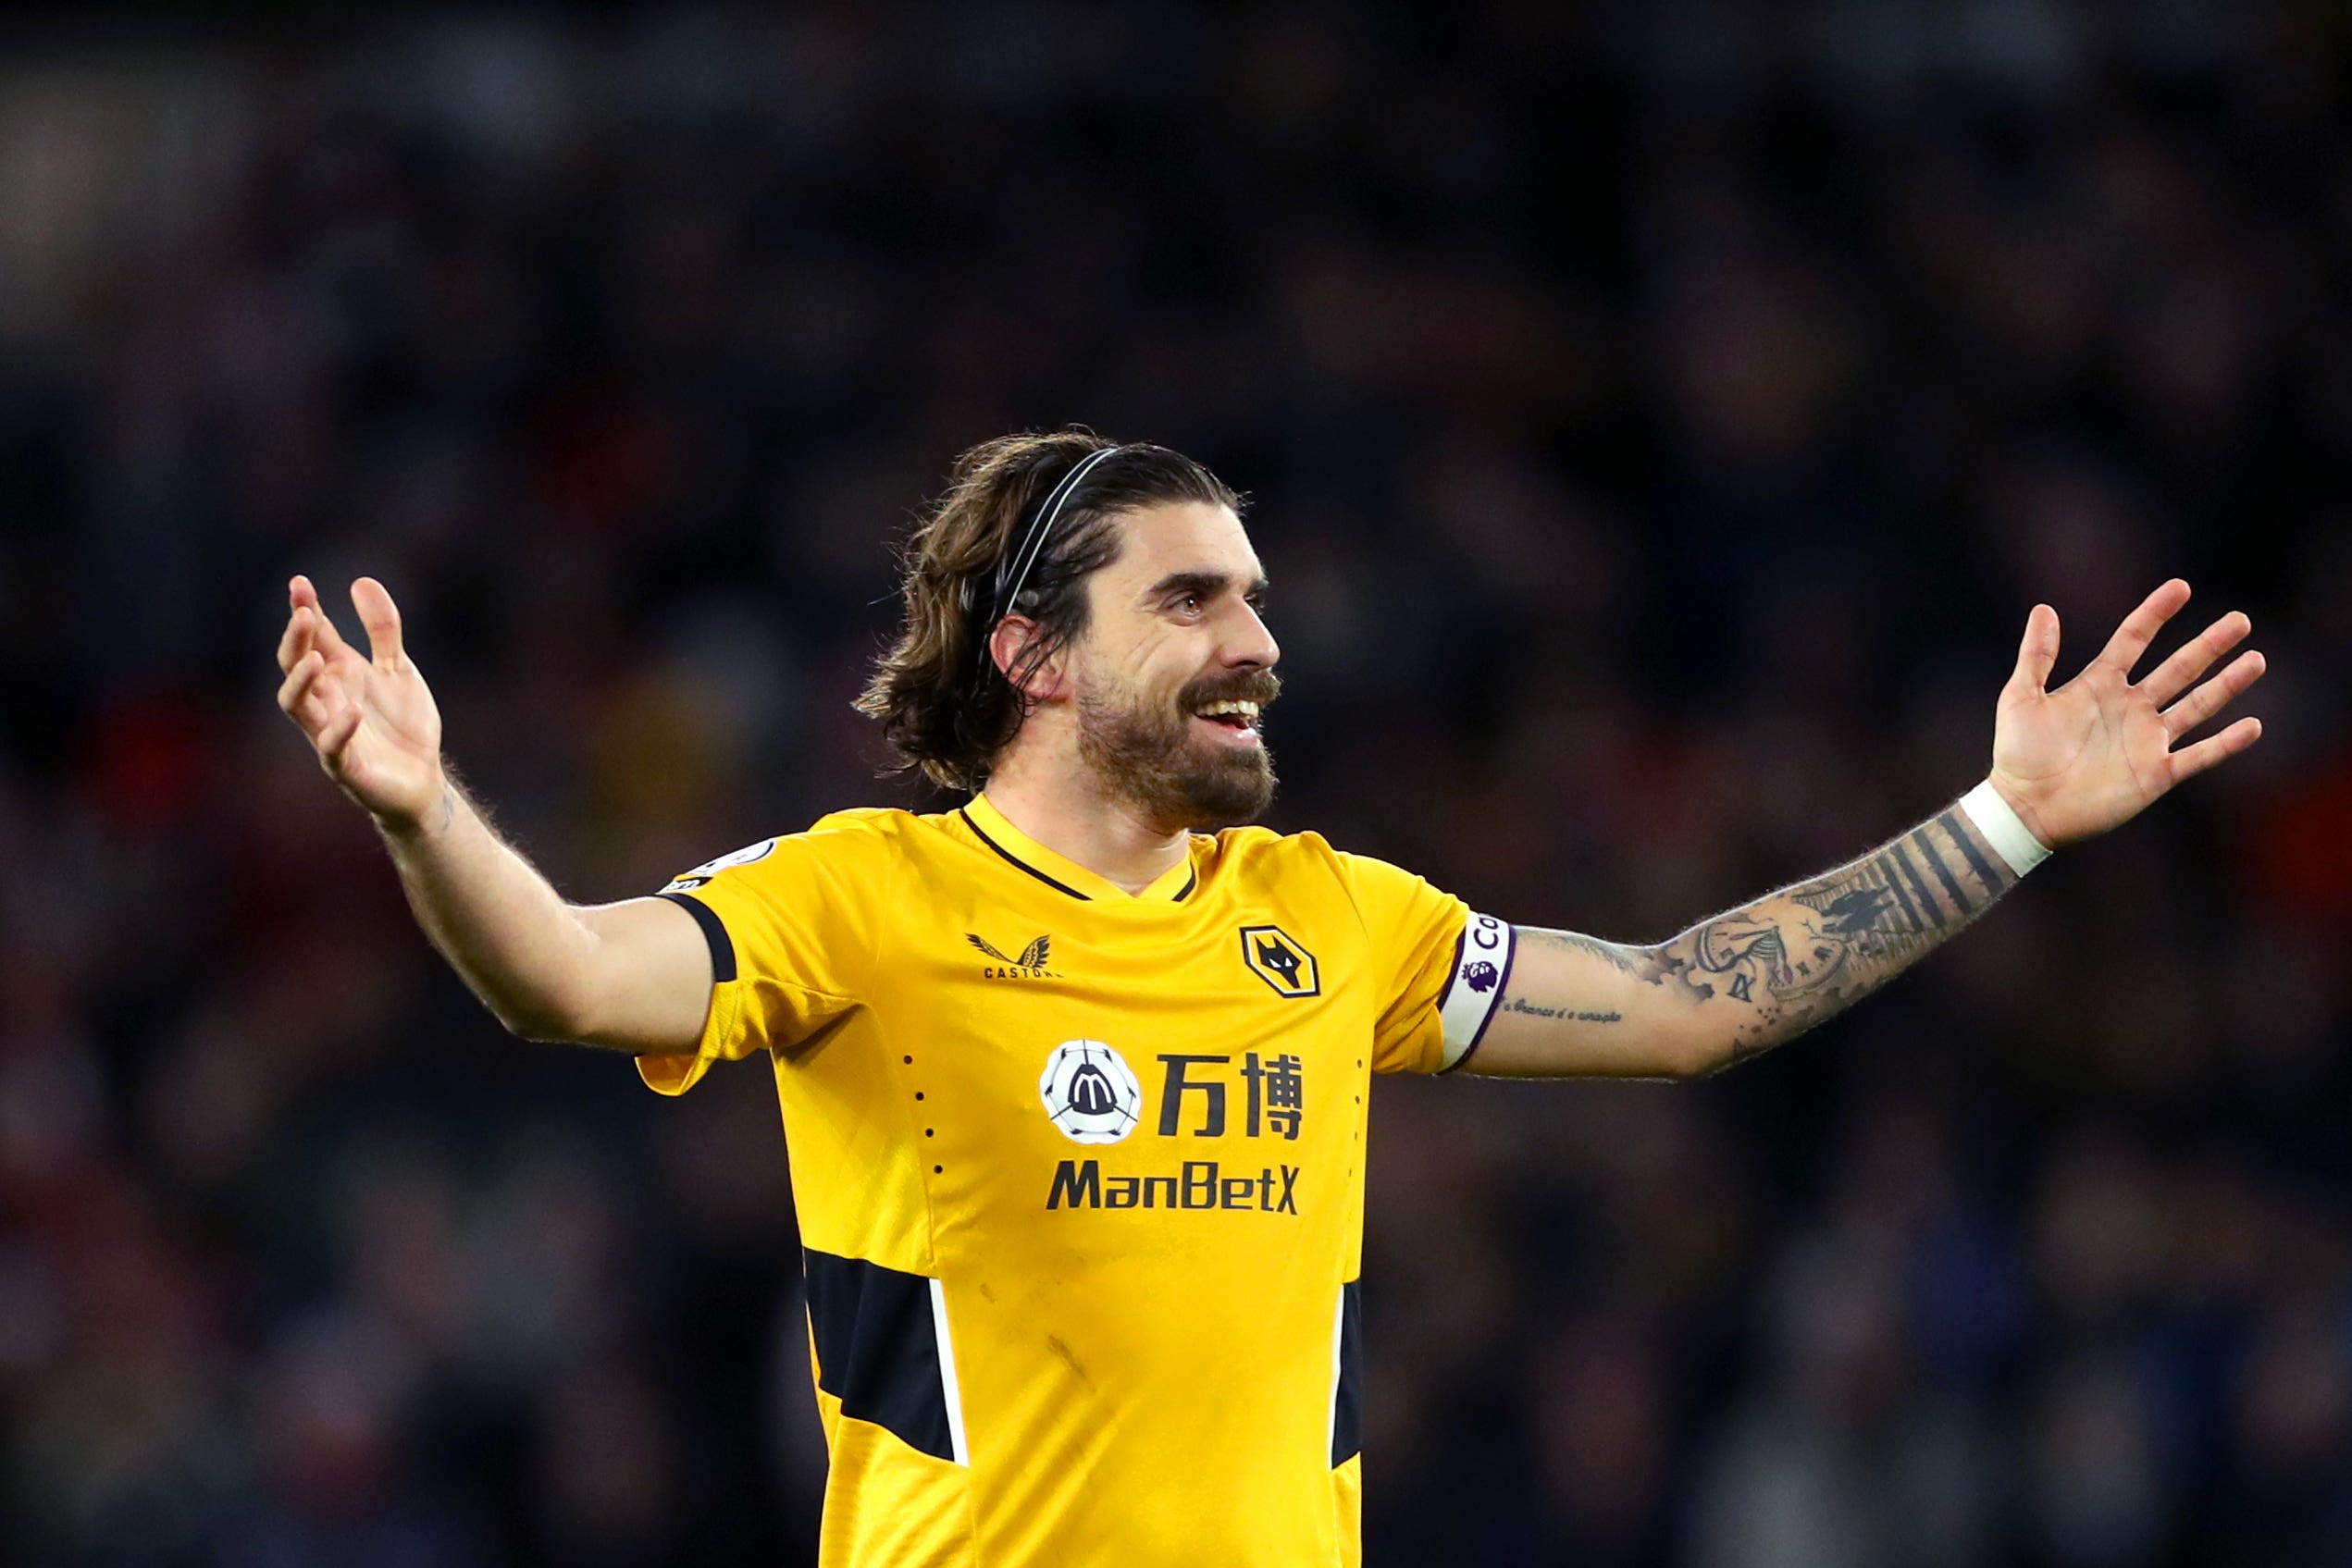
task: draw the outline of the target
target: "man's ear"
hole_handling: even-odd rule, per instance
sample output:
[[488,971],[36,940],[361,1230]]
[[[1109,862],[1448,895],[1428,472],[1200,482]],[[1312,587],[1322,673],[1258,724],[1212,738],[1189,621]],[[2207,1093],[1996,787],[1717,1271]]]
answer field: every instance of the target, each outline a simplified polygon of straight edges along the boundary
[[1009,614],[1001,619],[991,633],[989,650],[991,659],[1009,681],[1015,682],[1030,703],[1046,702],[1062,695],[1067,680],[1067,647],[1054,651],[1022,680],[1015,677],[1034,641],[1045,635],[1043,626],[1024,615]]

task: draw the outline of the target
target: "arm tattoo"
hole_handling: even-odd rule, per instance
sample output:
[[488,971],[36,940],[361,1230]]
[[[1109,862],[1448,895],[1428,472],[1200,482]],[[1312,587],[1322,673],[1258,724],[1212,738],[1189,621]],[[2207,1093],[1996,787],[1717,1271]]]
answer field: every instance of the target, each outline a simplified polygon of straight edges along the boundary
[[2018,880],[1954,807],[1855,862],[1696,926],[1656,950],[1659,963],[1669,967],[1704,1006],[1726,1002],[1739,1009],[1727,1019],[1734,1032],[1728,1065],[1780,1044],[1874,991],[1982,914]]
[[1521,996],[1514,995],[1499,1003],[1499,1010],[1532,1017],[1568,1022],[1590,1023],[1615,1023],[1622,1020],[1621,1013],[1615,1011],[1600,1011],[1544,1006],[1532,1003]]
[[[1981,915],[2018,880],[1955,807],[1853,862],[1696,925],[1668,942],[1647,947],[1622,946],[1571,932],[1522,929],[1521,938],[1564,946],[1597,957],[1717,1019],[1730,1034],[1726,1067],[1781,1044],[1875,990]],[[1615,1015],[1554,1014],[1513,998],[1503,1004],[1516,1012],[1615,1022]]]
[[1521,938],[1566,948],[1595,957],[1624,972],[1648,978],[1637,951],[1576,932],[1535,928],[1520,928]]

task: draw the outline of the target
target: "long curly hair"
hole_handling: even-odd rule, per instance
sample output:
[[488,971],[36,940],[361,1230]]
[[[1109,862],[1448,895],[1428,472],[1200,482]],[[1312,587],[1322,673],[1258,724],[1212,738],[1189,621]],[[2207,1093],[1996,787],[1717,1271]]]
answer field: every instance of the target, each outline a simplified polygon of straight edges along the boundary
[[[1241,498],[1206,467],[1172,450],[1148,443],[1119,445],[1081,427],[1054,432],[1016,434],[975,445],[954,460],[947,490],[919,520],[900,549],[903,625],[855,706],[882,722],[894,759],[888,772],[918,771],[939,786],[976,792],[1029,713],[1026,681],[1088,624],[1084,579],[1119,558],[1121,515],[1165,502],[1201,501],[1242,511]],[[1039,505],[1087,457],[1116,448],[1092,466],[1066,500],[1014,603],[997,604],[1000,565],[1020,546]],[[998,620],[1016,611],[1038,625],[1013,671],[1001,671],[984,648]]]

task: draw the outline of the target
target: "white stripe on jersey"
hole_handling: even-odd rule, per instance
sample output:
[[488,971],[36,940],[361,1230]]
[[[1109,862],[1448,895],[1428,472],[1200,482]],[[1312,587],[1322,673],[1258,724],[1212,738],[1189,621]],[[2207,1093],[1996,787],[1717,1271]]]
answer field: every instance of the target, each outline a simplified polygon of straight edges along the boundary
[[928,1280],[946,1411],[949,1427],[953,1463],[969,1467],[970,1463],[960,1395],[944,1297],[943,1282],[935,1277]]
[[1346,1299],[1345,1286],[1342,1286],[1337,1298],[1332,1327],[1331,1353],[1331,1377],[1323,1453],[1328,1466],[1330,1454],[1336,1441],[1337,1401],[1343,1374],[1343,1341]]

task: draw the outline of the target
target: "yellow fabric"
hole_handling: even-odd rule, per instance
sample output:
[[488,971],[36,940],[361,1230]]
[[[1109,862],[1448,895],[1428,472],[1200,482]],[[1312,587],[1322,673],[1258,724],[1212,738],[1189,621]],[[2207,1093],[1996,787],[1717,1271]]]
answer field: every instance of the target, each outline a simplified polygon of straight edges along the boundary
[[[821,1568],[886,1563],[891,1568],[975,1568],[970,1469],[910,1449],[879,1426],[840,1414],[840,1401],[820,1391],[818,1398],[832,1463],[832,1478],[826,1489],[821,1523]],[[855,1485],[841,1483],[848,1475],[858,1477]]]
[[[698,1052],[639,1061],[649,1085],[681,1093],[715,1060],[770,1053],[806,1246],[939,1281],[970,1463],[934,1458],[820,1394],[832,1461],[820,1562],[863,1568],[911,1562],[1055,1568],[1293,1568],[1358,1562],[1359,1462],[1331,1463],[1337,1306],[1359,1269],[1367,1097],[1372,1070],[1435,1070],[1442,1058],[1437,1009],[1467,909],[1417,878],[1304,835],[1248,828],[1194,837],[1186,863],[1133,896],[1030,840],[983,798],[949,814],[849,811],[672,884],[718,915],[733,945],[737,978],[718,984]],[[1041,1079],[1050,1063],[1102,1059],[1083,1041],[1116,1051],[1141,1090],[1116,1141],[1081,1142],[1049,1113]]]

